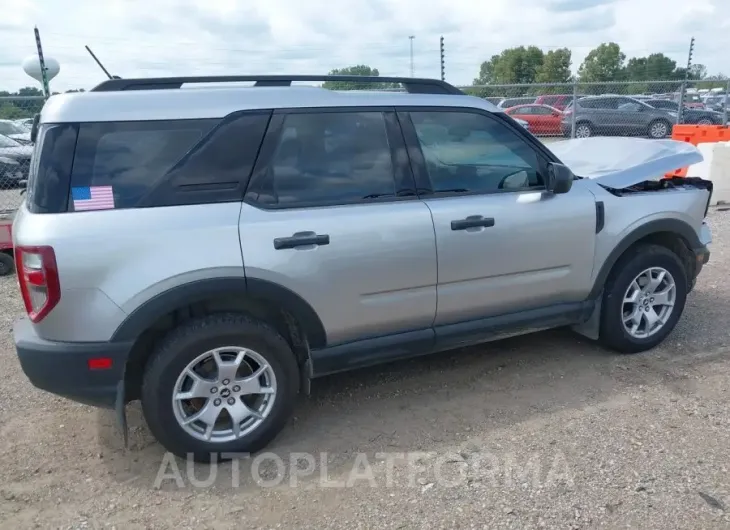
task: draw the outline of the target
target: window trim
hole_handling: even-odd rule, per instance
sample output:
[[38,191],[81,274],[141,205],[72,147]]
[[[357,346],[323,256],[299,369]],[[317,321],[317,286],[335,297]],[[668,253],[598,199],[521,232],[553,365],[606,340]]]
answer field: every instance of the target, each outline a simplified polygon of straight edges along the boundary
[[[254,169],[243,194],[243,202],[260,210],[295,210],[319,207],[328,207],[392,203],[419,200],[416,184],[409,161],[404,138],[393,107],[370,106],[340,106],[336,107],[308,107],[275,109],[262,143]],[[382,114],[391,155],[394,185],[397,189],[395,197],[384,197],[365,200],[361,199],[326,201],[312,201],[293,204],[262,204],[253,197],[266,184],[269,168],[279,143],[286,117],[290,115],[332,113],[364,113],[366,112]]]
[[[223,117],[205,134],[177,161],[173,164],[159,181],[148,192],[141,200],[141,204],[137,208],[175,206],[186,206],[202,204],[215,204],[231,202],[241,202],[261,151],[261,146],[271,121],[272,109],[256,109],[235,111]],[[174,171],[181,167],[193,156],[202,149],[206,148],[209,142],[218,132],[222,128],[239,119],[248,116],[261,116],[266,118],[266,124],[263,137],[260,141],[251,171],[247,174],[241,173],[236,184],[226,183],[201,184],[194,186],[175,186],[173,182]],[[158,195],[178,198],[169,204],[156,205]]]
[[536,153],[540,176],[545,180],[544,176],[547,172],[547,164],[551,162],[556,163],[562,162],[540,142],[504,112],[494,113],[471,107],[455,107],[398,107],[398,116],[407,146],[412,168],[421,199],[431,199],[457,197],[497,195],[508,193],[520,193],[542,191],[546,190],[545,185],[515,190],[474,191],[466,192],[437,192],[433,190],[433,185],[428,174],[422,149],[414,126],[410,116],[411,112],[444,112],[478,114],[503,125],[525,142],[528,147],[533,149]]

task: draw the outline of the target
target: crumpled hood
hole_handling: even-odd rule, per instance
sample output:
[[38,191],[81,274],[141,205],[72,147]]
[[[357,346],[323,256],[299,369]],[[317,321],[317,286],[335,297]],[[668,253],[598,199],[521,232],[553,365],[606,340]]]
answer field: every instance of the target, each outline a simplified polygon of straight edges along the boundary
[[601,185],[616,189],[621,189],[652,180],[660,180],[666,173],[701,162],[703,157],[699,150],[692,144],[668,139],[659,140],[619,137],[592,137],[581,139],[574,139],[548,144],[549,148],[575,175],[596,180]]

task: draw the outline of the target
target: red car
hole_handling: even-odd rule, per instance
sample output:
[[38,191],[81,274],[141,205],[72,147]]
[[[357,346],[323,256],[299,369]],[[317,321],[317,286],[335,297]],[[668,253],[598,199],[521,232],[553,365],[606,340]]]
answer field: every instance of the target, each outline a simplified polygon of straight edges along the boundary
[[526,104],[524,105],[519,105],[506,109],[505,112],[512,117],[526,121],[529,125],[529,129],[532,134],[539,135],[549,135],[562,136],[561,121],[563,114],[560,110],[547,105],[533,104]]
[[538,96],[534,102],[536,104],[543,105],[547,105],[555,108],[562,111],[566,109],[568,105],[572,103],[574,97],[572,94],[568,95],[562,94],[557,95],[542,95]]

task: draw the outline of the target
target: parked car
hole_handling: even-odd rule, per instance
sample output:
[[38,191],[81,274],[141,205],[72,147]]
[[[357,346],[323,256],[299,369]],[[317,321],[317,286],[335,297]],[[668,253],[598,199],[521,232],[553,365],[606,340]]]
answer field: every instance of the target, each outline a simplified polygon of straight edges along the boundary
[[505,98],[501,100],[497,106],[502,109],[504,109],[523,104],[534,103],[536,98],[534,97],[525,97]]
[[559,110],[553,107],[547,105],[527,104],[509,108],[504,111],[514,118],[523,120],[528,123],[530,131],[536,135],[561,135],[561,121],[563,113]]
[[33,121],[33,118],[26,118],[22,119],[14,120],[14,122],[22,127],[23,127],[29,131],[31,130]]
[[716,111],[722,113],[724,109],[726,99],[725,95],[712,95],[705,98],[704,103],[707,109]]
[[10,138],[22,144],[27,144],[31,143],[30,138],[30,131],[24,127],[10,120],[4,120],[0,119],[0,134]]
[[[723,125],[723,113],[710,110],[702,110],[686,107],[683,109],[682,122],[688,124],[713,125]],[[679,106],[677,102],[669,100],[655,99],[643,101],[647,104],[657,109],[668,111],[672,113],[675,118],[679,111]]]
[[17,187],[22,180],[27,178],[33,148],[28,145],[24,145],[4,135],[0,135],[0,190]]
[[513,117],[514,120],[521,126],[526,130],[530,131],[530,124],[525,120],[518,117]]
[[564,136],[570,136],[572,128],[572,113],[576,112],[575,122],[576,126],[576,137],[583,138],[597,135],[648,136],[652,138],[664,138],[671,134],[672,127],[677,115],[667,111],[657,109],[640,101],[624,96],[588,96],[578,100],[575,104],[565,111],[561,123],[561,128]]
[[552,107],[561,111],[565,110],[568,106],[572,104],[573,99],[573,95],[572,94],[568,95],[543,95],[539,96],[535,99],[534,103],[540,105],[546,105]]
[[[126,402],[139,399],[150,430],[168,451],[204,461],[226,454],[259,452],[281,431],[312,378],[396,359],[432,353],[537,330],[565,326],[620,353],[636,353],[659,345],[676,326],[695,280],[709,258],[710,231],[704,221],[711,198],[711,183],[700,179],[653,180],[665,172],[702,160],[696,147],[682,142],[669,147],[642,139],[592,138],[557,142],[554,152],[485,100],[469,96],[443,81],[401,78],[408,95],[387,92],[343,95],[315,87],[286,89],[295,81],[342,81],[338,76],[243,76],[222,78],[111,79],[88,92],[52,95],[41,113],[28,192],[15,217],[13,232],[19,288],[28,315],[14,324],[14,343],[23,371],[36,387],[88,404],[112,408],[124,430]],[[179,89],[183,84],[257,81],[258,86]],[[367,77],[363,82],[394,82],[392,78]]]
[[[703,110],[705,109],[705,105],[700,94],[692,92],[689,92],[684,94],[684,103],[686,107],[694,109]],[[672,98],[674,102],[679,102],[680,95],[679,93],[675,93]]]

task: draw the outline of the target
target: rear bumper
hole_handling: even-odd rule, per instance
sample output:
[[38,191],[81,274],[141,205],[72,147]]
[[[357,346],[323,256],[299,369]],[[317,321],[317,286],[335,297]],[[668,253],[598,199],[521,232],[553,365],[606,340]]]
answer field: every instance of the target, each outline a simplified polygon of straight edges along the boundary
[[[84,404],[107,408],[115,408],[118,394],[123,385],[125,364],[133,343],[74,343],[49,341],[38,337],[30,321],[24,318],[15,323],[13,331],[16,350],[22,369],[32,384],[38,388]],[[88,360],[101,357],[111,358],[111,367],[107,369],[89,369]]]

